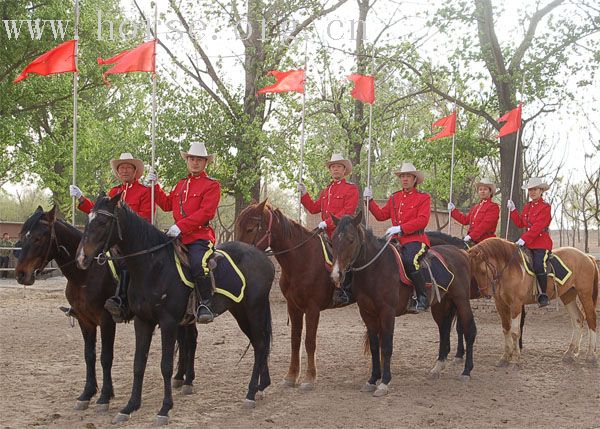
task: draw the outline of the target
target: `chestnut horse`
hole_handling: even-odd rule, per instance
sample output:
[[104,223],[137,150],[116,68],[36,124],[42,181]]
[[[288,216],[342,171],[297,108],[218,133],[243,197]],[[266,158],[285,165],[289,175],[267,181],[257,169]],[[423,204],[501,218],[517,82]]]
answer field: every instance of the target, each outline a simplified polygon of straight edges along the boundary
[[[520,337],[519,325],[523,305],[536,303],[537,291],[536,279],[525,271],[515,243],[499,238],[489,238],[474,246],[468,251],[473,275],[480,286],[482,294],[494,297],[496,306],[502,322],[505,342],[505,351],[497,365],[506,366],[512,363],[519,366],[521,354],[517,342]],[[562,285],[558,284],[549,275],[547,291],[550,300],[559,296],[571,318],[573,330],[571,342],[563,357],[564,362],[573,362],[579,351],[583,330],[583,323],[586,319],[589,333],[589,342],[586,359],[590,364],[597,364],[596,348],[597,340],[597,329],[596,307],[598,300],[598,269],[594,258],[573,247],[561,247],[552,251],[573,271],[571,277]],[[578,297],[583,309],[583,314],[576,303]]]
[[[332,277],[335,282],[342,281],[343,275],[347,270],[353,270],[352,290],[357,302],[361,316],[367,328],[367,333],[372,359],[371,376],[362,390],[368,392],[374,392],[372,396],[382,396],[388,393],[388,385],[392,379],[390,367],[393,348],[393,337],[396,317],[407,313],[407,305],[413,294],[413,288],[401,281],[394,249],[384,240],[377,238],[361,224],[362,212],[355,216],[345,216],[340,219],[332,217],[337,226],[332,238],[334,261]],[[444,259],[455,278],[446,292],[440,292],[441,300],[432,304],[431,313],[438,327],[440,336],[438,359],[430,374],[432,378],[438,378],[445,365],[450,349],[450,334],[453,320],[457,312],[464,329],[467,346],[467,352],[464,369],[460,378],[468,379],[473,366],[473,346],[476,335],[476,327],[469,301],[470,275],[469,261],[466,252],[453,246],[437,246],[436,250]],[[375,384],[381,379],[379,386]]]
[[282,270],[279,285],[286,300],[291,329],[291,358],[289,368],[282,385],[290,387],[297,386],[300,370],[300,349],[304,318],[306,325],[305,347],[307,355],[307,368],[300,387],[305,390],[314,388],[317,376],[315,359],[316,341],[320,312],[329,307],[335,286],[326,268],[321,241],[316,232],[312,232],[287,217],[278,209],[271,207],[266,201],[248,206],[241,212],[236,221],[235,232],[235,239],[254,245],[262,250],[271,248]]

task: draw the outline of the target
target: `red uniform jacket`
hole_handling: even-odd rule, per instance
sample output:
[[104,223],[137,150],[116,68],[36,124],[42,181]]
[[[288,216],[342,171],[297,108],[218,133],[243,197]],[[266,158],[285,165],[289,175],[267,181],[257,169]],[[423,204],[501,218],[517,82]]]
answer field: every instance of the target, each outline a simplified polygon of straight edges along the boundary
[[402,233],[399,240],[402,245],[411,242],[420,242],[430,246],[430,243],[425,231],[430,219],[430,195],[426,193],[414,189],[410,192],[400,191],[392,194],[384,207],[380,208],[374,200],[369,200],[369,209],[376,219],[380,221],[391,219],[394,226],[400,225],[402,228]]
[[510,216],[513,222],[520,228],[526,228],[526,232],[521,237],[525,243],[525,246],[530,249],[541,249],[552,250],[553,243],[548,231],[551,221],[551,206],[541,198],[536,201],[529,202],[524,206],[522,216],[515,210],[511,211]]
[[180,180],[168,196],[157,184],[155,190],[155,201],[165,211],[172,211],[174,220],[181,232],[181,239],[185,245],[201,239],[215,243],[215,233],[209,222],[214,218],[220,199],[220,186],[219,182],[207,176],[204,172],[197,176],[188,175],[188,177]]
[[302,205],[312,214],[321,213],[321,218],[327,222],[326,232],[330,238],[335,230],[335,225],[331,217],[332,214],[337,217],[354,214],[358,205],[359,197],[359,192],[357,186],[343,179],[339,181],[332,181],[328,187],[322,190],[318,199],[314,202],[307,192],[301,199]]
[[455,208],[451,213],[451,217],[463,225],[469,225],[468,234],[475,243],[477,243],[487,238],[494,237],[499,218],[500,210],[498,204],[489,199],[483,199],[481,202],[473,206],[467,216]]
[[[122,184],[109,189],[108,196],[112,198],[118,193],[121,192],[121,200],[127,203],[128,206],[141,217],[150,222],[151,220],[151,189],[143,185],[137,180],[136,180],[130,184]],[[78,209],[85,213],[90,213],[94,205],[92,201],[84,197],[84,201],[78,205]]]

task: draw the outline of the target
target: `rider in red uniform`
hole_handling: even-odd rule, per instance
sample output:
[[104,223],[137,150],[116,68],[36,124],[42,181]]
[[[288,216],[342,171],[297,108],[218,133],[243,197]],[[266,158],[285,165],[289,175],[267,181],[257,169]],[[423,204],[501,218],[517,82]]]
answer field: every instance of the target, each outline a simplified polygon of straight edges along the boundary
[[477,182],[475,186],[478,192],[480,198],[480,202],[472,207],[468,214],[464,214],[455,208],[454,204],[450,202],[448,205],[452,218],[461,224],[469,226],[467,234],[463,239],[467,244],[471,242],[478,243],[487,238],[494,237],[499,218],[499,205],[492,200],[496,190],[496,186],[491,180],[484,178]]
[[532,268],[536,275],[537,281],[541,292],[538,297],[538,303],[541,308],[549,304],[549,299],[546,293],[547,283],[547,271],[546,262],[552,250],[553,243],[549,233],[549,228],[551,221],[551,206],[542,199],[543,192],[549,189],[549,185],[539,178],[530,178],[521,189],[527,190],[530,201],[524,206],[522,214],[517,211],[513,200],[508,200],[507,206],[510,211],[510,219],[520,228],[526,228],[526,232],[517,240],[516,244],[530,249],[532,253]]
[[370,187],[365,188],[363,195],[368,202],[370,211],[378,221],[391,220],[393,226],[386,231],[386,237],[393,236],[398,239],[402,247],[401,254],[403,263],[407,272],[415,287],[417,298],[409,303],[408,311],[412,313],[419,313],[426,310],[428,306],[427,291],[424,278],[419,261],[427,251],[430,243],[425,231],[430,218],[430,195],[417,190],[416,186],[424,181],[424,174],[416,169],[412,163],[404,162],[399,170],[394,173],[400,178],[402,190],[391,195],[386,205],[381,209],[372,198],[372,191]]
[[[301,201],[302,205],[312,214],[320,213],[322,221],[317,226],[326,232],[330,239],[335,229],[335,225],[332,219],[332,215],[339,218],[345,215],[350,215],[354,214],[358,205],[359,197],[358,187],[354,184],[346,181],[345,177],[351,174],[352,169],[352,165],[351,161],[346,159],[340,154],[333,154],[330,160],[325,164],[329,170],[332,180],[328,186],[320,192],[319,197],[314,201],[308,193],[306,187],[303,183],[298,183],[298,189],[302,196]],[[347,272],[344,283],[340,288],[336,288],[332,300],[333,306],[339,306],[349,304],[351,300],[350,292],[351,278],[352,280],[351,272]]]

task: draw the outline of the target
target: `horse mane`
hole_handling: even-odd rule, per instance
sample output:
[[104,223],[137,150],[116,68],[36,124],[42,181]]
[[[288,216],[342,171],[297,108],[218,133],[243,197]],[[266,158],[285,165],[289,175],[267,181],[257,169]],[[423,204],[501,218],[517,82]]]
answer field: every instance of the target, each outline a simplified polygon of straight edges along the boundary
[[451,245],[457,246],[461,247],[464,246],[464,241],[457,237],[444,233],[440,231],[426,231],[426,235],[432,238],[442,241]]
[[471,248],[468,253],[480,258],[491,259],[506,261],[507,267],[519,266],[521,262],[520,258],[514,258],[515,246],[512,242],[497,237],[494,237],[484,240]]
[[[379,249],[386,244],[387,240],[383,237],[376,237],[371,228],[368,228],[361,223],[358,227],[361,231],[362,230],[365,236],[365,241],[374,243]],[[348,215],[344,215],[338,223],[337,228],[340,231],[344,231],[352,222],[352,217]]]
[[[31,230],[42,218],[45,213],[41,210],[33,213],[23,224],[21,231],[22,232]],[[56,219],[55,223],[59,223],[66,228],[72,233],[80,237],[84,234],[81,231],[62,219]]]
[[273,212],[274,216],[283,228],[283,234],[285,238],[290,238],[294,240],[300,240],[311,234],[309,230],[297,222],[292,219],[288,217],[279,209],[267,204],[266,206]]
[[149,248],[166,242],[169,238],[165,234],[142,218],[125,203],[121,201],[120,211],[124,224],[124,228],[135,237],[136,245],[142,248]]

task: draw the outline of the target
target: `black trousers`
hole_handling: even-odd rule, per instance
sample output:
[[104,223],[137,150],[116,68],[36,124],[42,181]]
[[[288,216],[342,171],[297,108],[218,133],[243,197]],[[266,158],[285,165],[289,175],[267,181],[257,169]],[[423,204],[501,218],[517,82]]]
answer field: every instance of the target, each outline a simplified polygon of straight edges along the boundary
[[546,262],[551,253],[545,249],[531,249],[532,255],[532,268],[535,274],[546,274],[547,272],[546,266]]
[[401,258],[407,273],[407,274],[411,274],[416,271],[420,269],[419,262],[422,256],[426,254],[428,247],[424,244],[420,242],[410,242],[402,246]]

